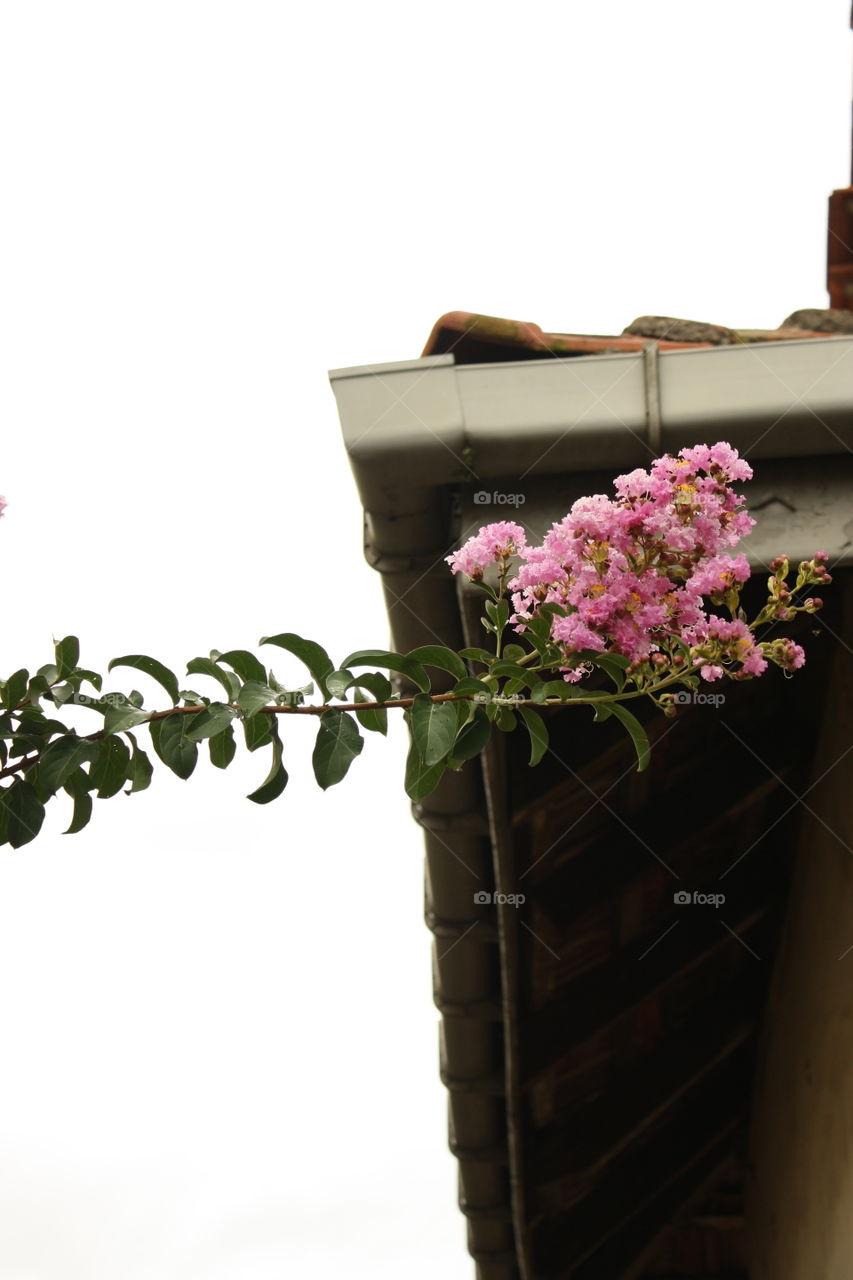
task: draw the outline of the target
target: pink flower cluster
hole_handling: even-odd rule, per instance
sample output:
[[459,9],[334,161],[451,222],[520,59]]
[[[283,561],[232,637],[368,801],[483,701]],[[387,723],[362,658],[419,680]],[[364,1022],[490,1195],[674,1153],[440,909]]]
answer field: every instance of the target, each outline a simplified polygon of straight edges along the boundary
[[[600,494],[578,500],[564,519],[552,527],[540,546],[527,548],[521,527],[506,523],[487,526],[448,559],[452,570],[479,579],[489,563],[502,562],[513,552],[521,557],[521,566],[509,584],[514,610],[512,621],[520,632],[545,602],[558,604],[566,611],[553,617],[551,634],[565,656],[564,678],[579,681],[587,669],[576,657],[584,651],[613,651],[638,664],[676,641],[693,649],[692,661],[704,679],[712,681],[725,674],[746,677],[764,672],[768,661],[745,622],[722,618],[706,611],[705,599],[718,606],[732,600],[751,572],[745,556],[727,554],[754,525],[732,483],[752,478],[751,468],[728,443],[682,448],[677,458],[668,455],[654,461],[649,470],[637,469],[615,479],[615,499]],[[802,650],[793,645],[773,660],[792,669],[803,664]]]
[[524,530],[517,524],[510,522],[498,522],[479,529],[478,533],[467,541],[461,549],[445,558],[454,574],[461,572],[474,581],[482,580],[485,568],[494,563],[503,562],[505,566],[513,555],[522,555],[527,551]]

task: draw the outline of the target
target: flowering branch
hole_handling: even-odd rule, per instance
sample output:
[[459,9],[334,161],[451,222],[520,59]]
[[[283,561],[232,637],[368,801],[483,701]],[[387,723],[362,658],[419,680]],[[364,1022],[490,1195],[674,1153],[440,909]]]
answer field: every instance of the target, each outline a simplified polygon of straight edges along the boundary
[[[648,764],[650,749],[645,729],[625,704],[647,697],[667,716],[675,715],[683,693],[709,681],[753,679],[775,664],[790,676],[806,660],[802,648],[783,636],[761,641],[756,632],[819,610],[823,602],[806,589],[831,583],[824,552],[800,563],[793,587],[786,557],[772,561],[766,603],[750,623],[739,602],[750,571],[746,556],[727,554],[754,524],[731,485],[751,477],[751,469],[727,443],[689,448],[615,480],[616,496],[581,498],[536,548],[527,546],[523,529],[509,521],[486,526],[447,559],[453,573],[462,573],[485,594],[483,623],[491,648],[424,646],[405,654],[373,649],[354,651],[337,668],[322,645],[289,632],[261,639],[301,660],[313,682],[290,690],[249,650],[214,651],[187,664],[187,674],[212,679],[222,692],[215,698],[181,687],[175,674],[152,656],[133,654],[114,659],[108,667],[140,670],[160,684],[172,702],[165,710],[146,709],[139,691],[103,693],[103,676],[79,665],[79,643],[73,635],[55,644],[54,662],[31,674],[22,668],[0,684],[0,783],[0,842],[19,847],[39,834],[48,802],[62,790],[74,800],[69,834],[81,830],[90,820],[94,800],[149,787],[154,767],[135,734],[147,728],[156,757],[183,780],[192,776],[204,740],[213,766],[225,769],[236,754],[235,723],[241,728],[248,751],[271,748],[270,773],[248,799],[263,805],[278,797],[288,784],[278,727],[283,716],[313,716],[320,719],[311,763],[323,790],[341,781],[364,746],[361,729],[386,734],[388,711],[402,710],[411,734],[404,787],[415,802],[431,792],[447,769],[460,769],[484,749],[494,726],[508,732],[523,724],[530,737],[530,765],[538,764],[550,741],[541,709],[569,705],[593,706],[597,722],[614,716],[632,737],[641,770]],[[87,707],[104,718],[101,726],[86,736],[56,717],[70,706]],[[404,682],[416,692],[395,690],[390,677]]]

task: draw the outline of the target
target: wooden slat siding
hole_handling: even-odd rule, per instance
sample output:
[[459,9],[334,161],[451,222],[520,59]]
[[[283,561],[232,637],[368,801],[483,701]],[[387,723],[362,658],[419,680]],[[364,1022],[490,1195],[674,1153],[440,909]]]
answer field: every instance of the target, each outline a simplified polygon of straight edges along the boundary
[[[548,1213],[532,1231],[534,1250],[543,1276],[551,1274],[551,1260],[556,1258],[567,1273],[643,1217],[661,1192],[696,1163],[699,1156],[739,1122],[742,1116],[731,1114],[730,1093],[743,1088],[748,1079],[749,1057],[739,1049],[696,1089],[690,1092],[662,1121],[648,1129],[643,1138],[613,1160],[595,1180],[566,1178],[541,1190],[548,1203]],[[656,1222],[657,1231],[665,1225],[667,1218]]]
[[[745,767],[732,791],[732,805],[706,823],[698,834],[685,831],[684,826],[665,832],[644,814],[630,820],[635,836],[604,811],[606,822],[581,822],[523,878],[525,892],[541,902],[541,909],[561,935],[585,912],[613,898],[614,883],[624,886],[642,875],[650,865],[669,875],[649,854],[637,837],[646,841],[679,874],[690,871],[693,886],[697,888],[704,872],[716,876],[726,867],[719,865],[730,853],[750,816],[750,809],[763,803],[783,782],[791,786],[795,768],[775,750],[766,757],[773,774],[757,761]],[[606,854],[602,850],[602,836],[606,834]],[[740,839],[745,848],[752,841]]]
[[[654,851],[681,880],[677,880],[632,836],[614,831],[612,845],[586,852],[556,871],[553,886],[549,883],[531,887],[526,882],[528,920],[536,936],[547,945],[530,949],[532,1010],[551,1003],[556,989],[605,961],[612,950],[629,947],[655,923],[688,918],[683,909],[673,911],[673,892],[680,887],[712,893],[726,890],[720,878],[739,853],[751,848],[749,866],[764,868],[771,859],[776,870],[780,861],[761,841],[762,833],[770,826],[781,799],[787,795],[781,781],[791,772],[781,769],[775,777],[766,774],[751,795],[744,797],[735,812],[708,826],[693,843],[677,827],[678,841],[671,846],[659,841]],[[594,883],[588,898],[584,891],[583,870],[589,870]],[[739,868],[726,877],[731,899]],[[564,945],[570,935],[571,946]]]
[[[768,979],[762,966],[747,963],[737,951],[722,949],[701,972],[690,972],[662,993],[654,993],[628,1011],[627,1016],[592,1039],[572,1048],[537,1076],[528,1080],[526,1099],[530,1150],[536,1151],[549,1131],[567,1128],[578,1111],[602,1100],[602,1113],[610,1106],[616,1111],[622,1094],[633,1089],[653,1056],[674,1053],[679,1042],[687,1043],[702,1032],[706,1017],[716,1021],[721,1039],[726,1036],[726,1015],[730,1015],[729,1032],[741,1017],[754,1016]],[[764,937],[757,931],[753,939],[769,952],[779,925],[767,920]],[[562,1153],[565,1159],[571,1161],[571,1144],[567,1141]],[[532,1178],[537,1174],[535,1156],[529,1162]]]
[[609,961],[570,984],[548,1005],[522,1022],[522,1048],[525,1079],[557,1060],[569,1045],[577,1046],[623,1016],[633,1006],[696,969],[722,948],[742,945],[737,938],[749,945],[751,932],[769,910],[757,882],[748,898],[745,887],[738,901],[737,910],[728,913],[729,930],[723,927],[712,908],[688,908],[694,914],[689,924],[676,924],[666,937],[658,921],[630,951],[618,951]]
[[[686,714],[678,725],[680,754],[671,764],[666,749],[672,745],[667,739],[659,747],[660,774],[652,797],[643,805],[628,802],[619,773],[631,775],[635,763],[630,746],[623,742],[617,744],[604,775],[578,769],[576,779],[564,773],[559,785],[543,795],[537,808],[528,811],[527,819],[516,819],[514,837],[526,883],[550,877],[564,860],[575,858],[608,831],[628,848],[630,831],[613,815],[617,814],[654,847],[667,829],[680,820],[684,837],[695,835],[696,777],[701,775],[706,793],[727,798],[724,810],[709,804],[703,816],[703,826],[725,815],[774,771],[795,765],[784,738],[780,737],[778,721],[769,718],[751,727],[728,716],[716,727],[704,725],[705,716]],[[752,747],[759,759],[740,746],[724,724],[728,726]],[[684,757],[693,761],[693,771],[684,774],[680,764]]]
[[663,1038],[655,1051],[612,1071],[606,1089],[589,1101],[583,1100],[562,1113],[560,1125],[552,1125],[529,1144],[528,1161],[537,1181],[543,1184],[567,1171],[575,1173],[597,1171],[658,1118],[754,1033],[755,1019],[747,1015],[730,1025],[732,1009],[739,1003],[743,1009],[747,1003],[736,988],[727,990],[724,999],[708,1010],[708,1022],[688,1041],[683,1036]]
[[642,1275],[649,1280],[669,1280],[684,1275],[697,1276],[704,1280],[747,1280],[746,1229],[743,1211],[743,1190],[744,1178],[743,1157],[737,1157],[721,1173],[712,1190],[679,1216],[677,1223],[668,1226],[661,1234],[643,1268]]
[[[734,1121],[703,1150],[697,1151],[695,1161],[677,1175],[647,1205],[644,1215],[629,1222],[588,1258],[571,1269],[551,1269],[536,1280],[637,1280],[648,1275],[646,1265],[654,1253],[663,1225],[679,1217],[685,1206],[718,1178],[726,1167],[738,1124]],[[668,1280],[717,1280],[713,1275],[708,1275],[702,1259],[708,1254],[707,1240],[696,1241],[692,1254],[686,1258],[681,1252],[678,1270],[670,1275]],[[718,1280],[747,1280],[746,1274],[728,1272]]]

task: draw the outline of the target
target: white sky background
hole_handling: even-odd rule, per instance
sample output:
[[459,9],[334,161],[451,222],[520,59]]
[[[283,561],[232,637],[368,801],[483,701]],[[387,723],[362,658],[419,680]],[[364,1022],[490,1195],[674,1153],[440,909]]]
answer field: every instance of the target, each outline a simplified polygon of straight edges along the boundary
[[[292,629],[324,642],[334,657],[388,640],[379,581],[361,559],[361,510],[342,447],[328,368],[416,357],[438,315],[456,307],[537,322],[548,331],[616,333],[638,313],[659,313],[751,327],[776,326],[795,307],[825,305],[826,195],[849,181],[849,0],[540,3],[527,13],[511,4],[148,3],[0,4],[0,487],[11,503],[0,528],[5,606],[0,671],[52,660],[52,636],[80,634],[84,664],[102,668],[117,653],[150,652],[176,669],[212,648],[253,647],[261,634]],[[271,808],[243,799],[266,773],[267,760],[242,754],[224,776],[203,761],[187,784],[158,765],[150,792],[97,803],[91,827],[69,838],[63,799],[34,845],[0,852],[0,1272],[1,1280],[316,1280],[339,1277],[471,1280],[438,1072],[427,931],[422,922],[422,846],[402,789],[404,738],[370,739],[346,782],[323,797],[310,778],[310,726],[285,725],[290,787]],[[280,677],[300,671],[269,649]]]

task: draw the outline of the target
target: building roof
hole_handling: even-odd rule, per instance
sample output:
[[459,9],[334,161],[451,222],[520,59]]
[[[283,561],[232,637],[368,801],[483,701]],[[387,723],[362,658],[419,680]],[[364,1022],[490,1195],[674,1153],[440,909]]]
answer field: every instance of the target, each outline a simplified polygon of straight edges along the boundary
[[[497,734],[482,758],[446,778],[414,811],[426,834],[426,921],[434,935],[434,992],[441,1019],[440,1074],[448,1090],[450,1144],[459,1161],[459,1197],[478,1280],[616,1280],[743,1275],[742,1202],[744,1122],[758,1025],[784,901],[793,832],[761,844],[768,815],[807,771],[819,725],[830,651],[844,624],[828,614],[819,657],[780,700],[772,681],[737,686],[727,707],[727,728],[695,706],[675,723],[648,718],[657,742],[650,771],[636,775],[627,745],[606,725],[580,729],[572,711],[549,711],[552,752],[537,770],[528,770],[519,735]],[[634,333],[608,338],[545,335],[535,326],[452,312],[437,322],[422,359],[332,373],[345,440],[365,508],[365,554],[383,578],[394,645],[400,652],[438,641],[456,649],[479,642],[479,598],[451,579],[442,558],[510,492],[524,499],[512,512],[539,538],[581,493],[600,491],[617,473],[657,452],[701,440],[711,427],[764,458],[748,499],[759,523],[751,542],[753,563],[780,552],[812,554],[814,537],[842,564],[853,560],[853,377],[853,338],[787,326],[768,339],[719,339],[682,327],[679,340]],[[672,898],[672,872],[691,890],[702,891],[719,877],[736,846],[753,838],[758,848],[728,879],[726,928],[707,910],[685,925]],[[505,900],[524,892],[523,909]]]
[[742,345],[808,338],[818,338],[832,334],[853,334],[853,311],[808,309],[793,312],[777,329],[732,329],[717,324],[660,316],[640,316],[617,335],[546,333],[536,324],[463,311],[453,311],[442,315],[433,327],[422,354],[426,356],[453,352],[458,365],[502,360],[539,359],[546,355],[571,356],[640,352],[652,339],[663,352],[711,346]]

